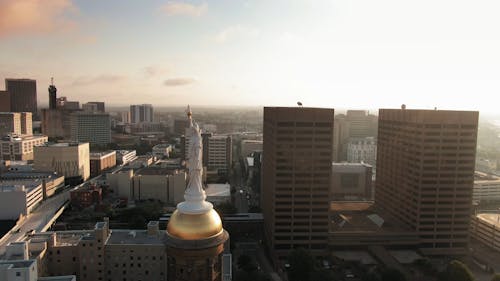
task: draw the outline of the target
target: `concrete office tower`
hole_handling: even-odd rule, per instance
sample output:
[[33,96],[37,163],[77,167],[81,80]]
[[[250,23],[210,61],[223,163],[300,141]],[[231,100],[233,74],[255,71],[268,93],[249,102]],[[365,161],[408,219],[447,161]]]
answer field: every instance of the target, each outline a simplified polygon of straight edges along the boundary
[[89,143],[48,143],[44,145],[34,147],[34,169],[38,171],[56,172],[60,175],[64,176],[67,182],[71,181],[73,183],[87,180],[90,176],[89,145]]
[[53,77],[51,80],[51,84],[48,89],[49,95],[49,108],[50,110],[54,110],[57,109],[57,89],[54,84],[53,81]]
[[151,104],[144,104],[140,105],[131,105],[130,108],[130,114],[131,122],[129,123],[153,122],[153,108]]
[[218,175],[227,176],[231,167],[232,161],[232,140],[231,136],[219,135],[214,135],[210,134],[202,134],[203,140],[203,166],[207,167],[208,170],[217,170]]
[[351,163],[359,163],[363,162],[375,167],[376,163],[376,159],[377,143],[376,139],[373,137],[367,137],[365,138],[350,138],[347,144],[347,161]]
[[337,162],[347,161],[347,155],[348,143],[351,138],[357,138],[355,139],[370,137],[376,137],[377,131],[377,117],[368,113],[367,111],[361,110],[348,110],[345,115],[340,114],[335,117],[334,150],[334,161]]
[[108,113],[88,112],[74,112],[71,116],[71,140],[78,142],[89,142],[92,144],[105,145],[111,142],[111,128],[110,117]]
[[86,104],[92,104],[96,105],[97,109],[97,111],[101,112],[105,112],[105,104],[104,102],[100,102],[92,101],[94,102],[89,102]]
[[6,90],[10,93],[11,107],[11,112],[30,112],[36,115],[37,111],[37,99],[36,80],[28,79],[5,79],[5,84]]
[[11,111],[10,102],[11,104],[10,93],[7,91],[0,91],[0,112],[11,112]]
[[376,204],[416,232],[420,240],[420,247],[425,254],[436,254],[440,255],[463,254],[467,251],[472,200],[478,123],[478,112],[470,111],[420,110],[408,110],[403,105],[402,109],[379,109],[379,120],[377,164],[377,174],[375,198]]
[[33,134],[32,117],[32,113],[30,112],[22,112],[20,113],[21,129],[21,134],[24,135],[28,135],[28,136]]
[[264,217],[265,235],[273,258],[275,262],[279,259],[286,259],[291,249],[301,247],[308,249],[315,255],[326,255],[328,235],[328,217],[332,176],[334,113],[334,109],[308,108],[264,107],[264,120],[261,205]]
[[98,106],[96,104],[90,103],[84,103],[86,104],[82,104],[82,110],[88,112],[97,112],[98,110]]
[[0,112],[0,137],[5,136],[9,134],[21,135],[22,134],[21,123],[21,114],[16,112]]
[[30,135],[28,136],[15,136],[5,137],[0,140],[0,159],[4,160],[19,161],[24,161],[33,160],[33,156],[34,146],[42,145],[48,141],[47,136],[39,135]]

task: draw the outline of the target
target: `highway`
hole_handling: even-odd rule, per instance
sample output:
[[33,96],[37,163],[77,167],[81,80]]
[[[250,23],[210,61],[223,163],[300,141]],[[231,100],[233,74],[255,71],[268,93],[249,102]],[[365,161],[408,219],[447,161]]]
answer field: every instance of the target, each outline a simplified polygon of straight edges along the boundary
[[65,189],[65,190],[51,197],[46,200],[41,202],[34,211],[26,217],[19,228],[19,232],[17,226],[13,227],[16,231],[7,232],[5,240],[4,238],[0,243],[0,259],[5,253],[5,248],[9,243],[18,241],[22,239],[28,231],[33,230],[37,232],[41,231],[43,227],[47,224],[61,206],[65,205],[65,202],[69,200],[70,196],[69,191],[72,189]]

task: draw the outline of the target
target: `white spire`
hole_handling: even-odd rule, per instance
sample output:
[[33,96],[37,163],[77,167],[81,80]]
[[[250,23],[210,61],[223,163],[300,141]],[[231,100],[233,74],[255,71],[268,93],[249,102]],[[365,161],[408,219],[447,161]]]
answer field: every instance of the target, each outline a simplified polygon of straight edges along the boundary
[[190,124],[188,137],[190,138],[189,152],[187,164],[189,169],[189,181],[184,196],[185,201],[178,204],[177,208],[181,213],[192,214],[200,214],[205,213],[213,209],[213,205],[205,200],[206,196],[205,192],[202,186],[202,173],[203,169],[202,162],[202,148],[203,150],[201,133],[197,123],[192,121],[192,114],[189,104],[186,111]]

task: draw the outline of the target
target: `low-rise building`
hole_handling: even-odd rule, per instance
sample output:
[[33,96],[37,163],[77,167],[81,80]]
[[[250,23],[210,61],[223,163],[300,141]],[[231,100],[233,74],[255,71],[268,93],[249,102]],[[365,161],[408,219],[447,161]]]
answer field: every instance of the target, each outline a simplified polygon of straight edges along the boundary
[[91,177],[95,177],[99,175],[104,171],[113,167],[115,167],[117,162],[116,157],[116,151],[106,151],[108,152],[104,152],[90,153],[90,175]]
[[168,158],[170,154],[172,151],[172,145],[168,144],[157,144],[159,145],[155,145],[152,149],[152,152],[153,156],[159,159],[166,157]]
[[90,175],[89,147],[89,143],[47,143],[40,146],[36,146],[34,150],[34,169],[38,171],[45,171],[56,172],[59,174],[64,176],[67,183],[75,184],[89,179]]
[[64,176],[51,172],[45,172],[23,171],[10,171],[5,173],[0,174],[0,183],[9,183],[13,185],[25,185],[26,183],[31,184],[41,184],[42,186],[43,198],[45,199],[55,194],[58,189],[64,186]]
[[42,201],[43,195],[42,183],[30,181],[18,182],[4,181],[0,183],[0,220],[17,220],[21,215],[24,216],[28,215],[36,205]]
[[132,168],[137,169],[138,169],[150,166],[152,163],[153,165],[153,156],[149,155],[141,155],[137,157],[136,158],[136,159],[132,161],[130,161],[127,165]]
[[172,169],[157,167],[147,167],[149,168],[144,168],[137,171],[132,180],[132,188],[129,198],[136,200],[156,199],[168,204],[174,205],[182,201],[187,184],[187,175],[184,170]]
[[471,221],[470,234],[472,238],[474,238],[489,247],[495,250],[500,252],[500,214],[496,213],[483,213],[472,216]]
[[372,170],[372,166],[364,163],[332,163],[332,186],[331,188],[332,200],[339,201],[345,200],[349,201],[358,200],[373,200]]
[[475,174],[473,190],[473,199],[475,202],[488,201],[500,201],[500,177],[483,173],[476,171]]
[[205,191],[207,198],[206,200],[210,202],[215,205],[221,204],[222,203],[226,203],[231,201],[230,186],[230,184],[207,184]]
[[0,143],[0,159],[5,160],[11,160],[24,161],[33,160],[34,148],[36,146],[42,145],[48,141],[48,137],[41,135],[33,135],[21,136],[12,135],[1,138]]
[[136,150],[117,150],[116,153],[116,159],[118,164],[124,165],[136,159],[137,159],[136,152]]
[[102,188],[96,185],[89,184],[91,185],[85,185],[78,188],[70,191],[70,198],[72,206],[74,206],[81,209],[89,207],[95,204],[100,204],[102,201]]

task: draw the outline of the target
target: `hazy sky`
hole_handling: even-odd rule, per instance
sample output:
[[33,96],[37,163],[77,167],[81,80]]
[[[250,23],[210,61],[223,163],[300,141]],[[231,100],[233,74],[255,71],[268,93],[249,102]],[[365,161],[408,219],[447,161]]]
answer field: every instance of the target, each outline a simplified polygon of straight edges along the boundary
[[317,0],[201,1],[35,0],[0,0],[0,78],[34,78],[38,80],[39,103],[47,103],[47,88],[51,76],[55,77],[58,94],[80,101],[100,100],[113,104],[149,103],[157,105],[293,105],[300,100],[307,106],[364,108],[397,107],[404,102],[411,108],[446,108],[494,111],[500,104],[500,0],[425,0],[413,1],[391,0],[361,0],[329,1]]

